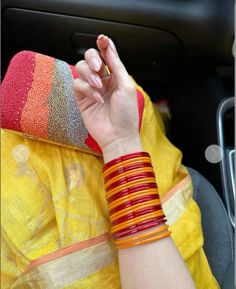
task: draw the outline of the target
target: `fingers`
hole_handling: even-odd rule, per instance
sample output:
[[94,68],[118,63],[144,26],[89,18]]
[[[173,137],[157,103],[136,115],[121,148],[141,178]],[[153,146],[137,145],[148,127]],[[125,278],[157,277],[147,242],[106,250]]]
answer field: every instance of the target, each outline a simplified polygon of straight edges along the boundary
[[98,73],[99,76],[102,77],[106,75],[107,75],[107,70],[103,61],[101,57],[99,52],[95,49],[91,48],[85,52],[85,59],[87,62],[91,70],[92,70]]
[[107,83],[106,79],[101,79],[99,75],[103,76],[108,74],[104,63],[101,58],[100,54],[97,50],[93,49],[88,49],[85,54],[85,60],[81,60],[76,64],[75,68],[77,72],[80,76],[80,78],[74,81],[74,88],[78,102],[86,97],[90,97],[90,100],[98,101],[101,103],[105,103],[101,95],[105,91],[105,87],[106,86],[102,85]]
[[74,80],[74,90],[76,94],[78,102],[79,101],[80,101],[86,97],[92,99],[97,102],[98,101],[102,103],[104,103],[104,101],[102,97],[98,91],[94,88],[86,81],[80,78],[78,78]]
[[97,73],[92,71],[88,64],[85,60],[81,60],[83,61],[79,61],[76,65],[76,70],[80,76],[80,78],[86,80],[92,86],[96,88],[101,89],[103,86],[102,82],[100,78]]
[[109,38],[106,36],[102,34],[98,36],[97,41],[97,45],[102,56],[105,62],[106,62],[106,50],[109,44]]
[[90,48],[92,49],[87,50],[85,53],[85,60],[88,62],[91,69],[97,72],[101,69],[102,65],[102,61],[99,54],[97,50]]
[[120,59],[113,41],[106,36],[102,34],[98,36],[97,41],[97,45],[107,64],[109,69],[114,76],[116,80],[118,85],[123,85],[127,80],[131,80],[123,64]]
[[[105,64],[106,63],[109,69],[112,74],[112,80],[116,82],[116,85],[121,88],[125,86],[130,83],[130,77],[120,59],[113,41],[103,34],[98,36],[97,40],[97,44],[99,51],[95,49],[90,49],[86,51],[85,56],[85,60],[80,61],[76,65],[76,70],[80,76],[80,79],[76,79],[74,82],[74,89],[76,93],[78,101],[88,97],[93,100],[98,102],[104,103],[101,93],[105,92],[107,88],[107,84],[110,84],[107,70]],[[103,59],[105,62],[104,64]]]

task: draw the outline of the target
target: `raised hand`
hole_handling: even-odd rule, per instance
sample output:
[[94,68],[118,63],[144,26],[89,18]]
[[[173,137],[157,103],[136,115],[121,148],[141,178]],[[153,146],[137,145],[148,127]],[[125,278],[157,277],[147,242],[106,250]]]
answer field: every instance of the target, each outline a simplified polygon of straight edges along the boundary
[[139,143],[138,118],[138,108],[135,84],[127,72],[117,53],[114,43],[107,36],[99,35],[97,39],[97,44],[98,50],[94,49],[87,50],[85,54],[85,59],[77,63],[76,69],[80,77],[74,81],[74,89],[78,104],[80,110],[85,124],[89,132],[100,146],[103,152],[108,152],[113,150],[118,146],[122,146],[128,143]]

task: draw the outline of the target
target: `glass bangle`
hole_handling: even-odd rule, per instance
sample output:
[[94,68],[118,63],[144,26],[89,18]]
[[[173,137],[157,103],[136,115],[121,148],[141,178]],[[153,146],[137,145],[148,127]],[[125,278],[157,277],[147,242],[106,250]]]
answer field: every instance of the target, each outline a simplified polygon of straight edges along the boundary
[[[134,202],[130,201],[132,202],[126,202],[124,206],[121,207],[121,210],[125,209],[129,210],[129,209],[131,206],[144,204],[149,201],[153,201],[153,205],[156,205],[161,206],[161,204],[160,200],[153,198],[148,198],[142,199],[138,198],[134,200]],[[120,211],[118,207],[116,210],[116,206],[114,209],[110,210],[111,212],[110,216],[111,215],[112,215],[116,213],[119,213]]]
[[112,221],[111,225],[114,226],[115,226],[122,223],[126,221],[128,221],[140,216],[147,215],[148,213],[155,212],[159,213],[163,212],[161,207],[158,211],[157,206],[151,206],[147,208],[146,208],[136,211],[131,212],[125,215],[120,217],[113,221]]
[[170,234],[169,230],[168,232],[158,235],[154,237],[150,238],[140,241],[133,242],[128,244],[117,245],[115,244],[117,249],[122,249],[132,247],[139,245],[141,245],[152,242],[158,240],[162,239],[169,236]]
[[143,202],[152,200],[156,200],[159,201],[158,195],[155,193],[143,194],[142,192],[140,193],[134,193],[134,194],[130,196],[126,196],[114,201],[115,202],[113,202],[109,204],[108,203],[109,213],[112,214],[115,212],[113,210],[115,207],[117,212],[117,207],[120,205],[122,205],[122,209],[123,208],[127,207],[127,205],[134,205]]
[[160,227],[157,227],[157,228],[153,230],[148,232],[143,232],[145,233],[136,236],[132,236],[129,238],[122,239],[120,240],[115,240],[116,244],[122,244],[127,242],[131,242],[137,240],[143,239],[144,238],[149,237],[164,231],[167,230],[168,230],[168,225],[164,225]]
[[109,212],[111,215],[121,210],[129,207],[133,205],[140,204],[141,204],[148,201],[152,201],[152,200],[156,202],[156,204],[160,204],[161,203],[159,199],[157,199],[155,194],[151,195],[148,195],[144,197],[143,196],[139,197],[137,197],[131,200],[127,200],[126,202],[118,202],[112,206],[109,207]]
[[121,229],[123,229],[128,226],[135,225],[140,221],[140,222],[143,221],[148,220],[152,218],[162,216],[164,215],[163,211],[159,212],[155,212],[147,214],[143,216],[134,218],[128,221],[126,221],[115,226],[112,226],[111,228],[111,232],[114,233]]
[[130,159],[135,159],[141,157],[148,157],[150,160],[150,156],[149,153],[142,151],[144,152],[138,152],[124,155],[116,158],[110,161],[106,164],[104,166],[104,170],[108,169],[109,168],[115,164],[123,162]]
[[148,178],[152,178],[155,179],[155,176],[153,172],[142,172],[144,173],[133,174],[135,175],[123,177],[118,180],[114,182],[108,186],[105,183],[105,188],[107,192],[108,192],[115,188],[119,186],[124,185],[136,180],[140,180],[140,182],[146,182],[144,181]]
[[165,216],[160,216],[162,217],[157,217],[150,220],[138,223],[137,225],[128,227],[117,232],[112,234],[113,238],[119,240],[117,239],[122,238],[133,234],[139,232],[146,230],[155,226],[161,225],[161,224],[165,223],[166,219]]
[[128,228],[133,229],[133,228],[137,228],[138,224],[144,225],[150,221],[158,220],[155,218],[162,218],[165,216],[161,213],[157,214],[150,213],[149,216],[142,216],[137,218],[130,221],[125,222],[113,227],[111,227],[111,233],[113,234],[122,230],[124,230]]
[[155,179],[156,178],[150,177],[148,178],[146,178],[145,182],[142,180],[137,180],[118,186],[115,188],[111,190],[106,192],[106,197],[108,198],[113,195],[121,191],[122,190],[128,189],[137,185],[141,185],[139,186],[145,185],[147,186],[151,184],[156,184]]
[[149,191],[149,190],[153,192],[155,190],[158,195],[158,189],[156,183],[149,183],[147,184],[143,184],[137,185],[130,187],[124,189],[116,193],[111,196],[107,197],[108,204],[115,200],[126,195],[131,195],[137,192],[141,192],[141,191],[145,193]]
[[[144,183],[144,180],[142,179],[140,180],[135,180],[128,183],[125,183],[107,192],[106,197],[108,198],[118,192],[124,189],[132,187],[133,185],[137,185],[141,184],[140,185]],[[156,183],[156,181],[154,177],[149,177],[145,179],[145,183]]]
[[145,167],[141,168],[135,169],[131,171],[127,171],[121,172],[121,173],[114,176],[107,181],[105,181],[105,186],[108,186],[114,182],[121,179],[126,177],[130,177],[139,173],[143,173],[150,172],[154,173],[152,167]]
[[[161,210],[162,210],[162,208],[161,204],[155,203],[151,203],[153,204],[143,205],[141,206],[136,209],[132,210],[128,209],[131,207],[126,208],[126,211],[122,213],[118,214],[117,213],[115,217],[114,218],[112,214],[110,217],[110,220],[113,225],[115,225],[115,221],[116,222],[121,218],[125,216],[127,216],[132,214],[135,215],[133,216],[142,214],[143,210],[148,210],[152,208],[153,208],[153,212],[155,209],[156,211]],[[137,204],[140,205],[142,204]]]
[[110,219],[112,222],[115,218],[123,216],[123,214],[127,213],[131,211],[137,210],[150,206],[156,205],[161,206],[160,202],[155,201],[151,200],[152,201],[148,201],[144,203],[140,204],[133,205],[119,211],[115,213],[110,215]]
[[136,164],[147,162],[150,162],[151,164],[150,158],[146,157],[139,157],[139,158],[127,160],[121,163],[116,164],[109,168],[103,171],[103,175],[104,179],[112,172],[115,170],[122,168],[127,165]]
[[106,182],[108,181],[115,176],[116,176],[123,173],[131,171],[135,171],[137,169],[148,168],[153,169],[152,164],[148,162],[144,163],[140,162],[142,163],[133,164],[126,166],[121,167],[121,168],[111,172],[104,180]]
[[165,223],[166,218],[162,208],[160,198],[156,184],[155,175],[151,162],[150,155],[146,152],[135,152],[137,153],[128,154],[117,158],[104,165],[103,172],[103,176],[105,181],[106,195],[108,203],[110,218],[112,224],[111,231],[112,235],[117,239],[118,243],[116,244],[117,248],[122,248],[139,245],[145,242],[150,242],[157,239],[162,238],[171,233],[168,232],[161,234],[168,227],[165,225],[155,230],[155,232],[147,233],[122,240],[119,242],[117,238],[122,238],[144,230]]

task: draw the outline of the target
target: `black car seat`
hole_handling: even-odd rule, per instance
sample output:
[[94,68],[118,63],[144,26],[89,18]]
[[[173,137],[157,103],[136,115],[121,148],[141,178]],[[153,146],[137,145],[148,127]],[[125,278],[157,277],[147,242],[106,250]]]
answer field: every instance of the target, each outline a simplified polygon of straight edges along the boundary
[[190,174],[192,178],[194,192],[193,197],[199,206],[201,211],[204,240],[204,249],[213,273],[219,284],[222,289],[234,289],[234,235],[233,228],[231,224],[224,205],[221,199],[213,186],[209,182],[208,180],[195,170],[188,168]]

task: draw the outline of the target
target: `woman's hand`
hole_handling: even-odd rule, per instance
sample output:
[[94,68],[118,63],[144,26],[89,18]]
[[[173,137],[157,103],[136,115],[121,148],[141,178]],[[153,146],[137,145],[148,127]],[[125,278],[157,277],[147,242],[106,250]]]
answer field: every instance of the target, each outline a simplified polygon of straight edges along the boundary
[[[106,36],[100,34],[97,40],[97,44],[99,51],[95,49],[89,49],[85,54],[85,59],[77,63],[76,70],[80,77],[74,81],[74,89],[79,107],[85,124],[89,132],[96,141],[102,150],[106,161],[119,155],[134,151],[141,150],[138,125],[139,123],[137,97],[135,84],[127,72],[117,53],[114,43]],[[106,66],[108,67],[110,73],[109,75]]]

